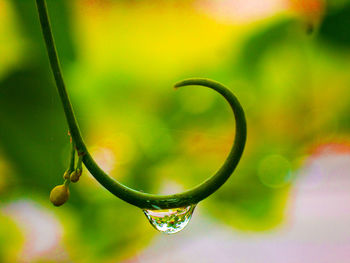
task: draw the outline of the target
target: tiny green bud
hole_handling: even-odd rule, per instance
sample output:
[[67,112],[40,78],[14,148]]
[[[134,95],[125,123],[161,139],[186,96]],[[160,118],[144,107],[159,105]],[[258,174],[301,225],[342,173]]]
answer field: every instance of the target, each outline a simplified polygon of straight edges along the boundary
[[68,170],[66,171],[65,172],[63,176],[64,179],[69,179],[70,177],[69,171]]
[[82,175],[82,168],[77,168],[76,171],[79,177]]
[[77,171],[73,171],[70,175],[70,181],[74,183],[79,181],[79,178],[80,176]]
[[59,185],[53,188],[50,194],[50,201],[56,206],[60,206],[62,205],[68,200],[69,196],[69,189],[64,183],[63,185]]

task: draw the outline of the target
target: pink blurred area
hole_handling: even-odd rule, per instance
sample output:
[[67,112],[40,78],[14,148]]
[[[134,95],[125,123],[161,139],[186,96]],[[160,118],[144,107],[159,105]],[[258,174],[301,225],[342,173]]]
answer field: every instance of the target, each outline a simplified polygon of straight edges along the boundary
[[62,225],[52,212],[44,208],[38,204],[30,200],[23,199],[15,201],[1,208],[1,212],[12,219],[24,236],[24,242],[17,255],[17,262],[29,263],[30,262],[42,262],[55,260],[55,262],[61,261],[66,263],[68,256],[63,246],[62,241],[64,231]]
[[248,263],[263,262],[278,263],[282,262],[289,263],[311,262],[328,263],[332,262],[343,263],[349,262],[350,252],[350,153],[339,153],[329,148],[322,153],[308,159],[304,167],[296,175],[297,179],[292,191],[291,197],[287,206],[286,215],[287,221],[275,229],[265,232],[256,233],[241,232],[220,224],[209,218],[199,206],[194,215],[189,227],[182,232],[173,236],[159,235],[147,249],[131,259],[124,261],[130,263],[156,263],[195,262],[208,263],[215,262],[228,263],[243,262]]
[[268,17],[273,15],[282,10],[285,10],[287,7],[287,1],[283,0],[263,0],[265,1],[255,0],[246,1],[244,0],[225,0],[219,1],[201,0],[196,3],[199,10],[203,10],[214,17],[223,21],[230,22],[250,22]]

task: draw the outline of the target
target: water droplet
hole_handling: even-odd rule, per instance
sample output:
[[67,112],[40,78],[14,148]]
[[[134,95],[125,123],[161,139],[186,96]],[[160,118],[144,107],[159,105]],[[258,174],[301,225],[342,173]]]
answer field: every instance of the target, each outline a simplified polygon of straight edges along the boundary
[[144,210],[144,213],[154,228],[163,233],[170,234],[176,233],[182,230],[189,222],[191,218],[196,205],[191,205],[184,207],[171,209],[159,210]]

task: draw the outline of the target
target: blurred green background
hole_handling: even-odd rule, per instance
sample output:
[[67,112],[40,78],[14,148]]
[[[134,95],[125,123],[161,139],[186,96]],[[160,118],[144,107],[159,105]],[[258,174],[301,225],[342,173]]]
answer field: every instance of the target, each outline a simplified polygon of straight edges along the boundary
[[[350,220],[349,202],[350,152],[350,7],[349,1],[293,0],[105,0],[47,1],[54,34],[66,83],[85,139],[95,159],[112,177],[133,188],[152,193],[174,193],[195,186],[217,170],[227,155],[234,137],[234,121],[228,106],[220,96],[205,88],[193,87],[175,91],[171,87],[176,81],[190,77],[205,77],[214,79],[230,87],[244,107],[248,123],[248,139],[244,155],[232,178],[216,193],[199,205],[189,226],[182,232],[173,236],[162,236],[149,225],[142,211],[116,198],[102,188],[86,170],[79,183],[71,186],[70,202],[59,208],[53,207],[47,197],[54,186],[62,183],[62,176],[68,164],[69,142],[65,120],[51,72],[35,8],[35,1],[0,0],[0,262],[311,262],[347,262],[350,255],[350,229],[336,220]],[[295,237],[287,232],[298,227],[294,218],[311,218],[306,226],[313,226],[315,217],[323,230],[335,227],[333,234],[324,233],[323,239],[313,235],[320,232],[307,227],[297,231]],[[307,190],[307,197],[317,201],[307,209],[298,209],[298,192],[304,181],[307,185],[317,183],[316,192]],[[342,192],[341,202],[327,203],[324,198],[331,182],[339,182],[330,195]],[[306,248],[311,254],[302,256]],[[209,233],[214,234],[210,242]]]

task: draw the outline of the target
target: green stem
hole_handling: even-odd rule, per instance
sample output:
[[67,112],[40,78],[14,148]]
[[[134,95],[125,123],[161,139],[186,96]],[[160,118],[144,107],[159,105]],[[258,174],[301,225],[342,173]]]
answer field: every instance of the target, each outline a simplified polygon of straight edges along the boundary
[[178,83],[174,86],[178,88],[183,86],[196,85],[204,86],[213,89],[222,95],[230,105],[234,113],[236,122],[236,130],[234,144],[224,164],[213,176],[194,188],[184,192],[172,195],[157,195],[140,192],[130,188],[109,177],[96,163],[89,153],[82,138],[63,79],[59,61],[51,29],[45,0],[36,0],[37,7],[41,26],[51,66],[64,110],[71,135],[78,151],[83,157],[83,162],[87,168],[97,181],[113,194],[126,202],[144,209],[166,209],[186,206],[198,203],[213,193],[223,185],[233,172],[239,161],[242,155],[246,140],[246,122],[243,110],[239,102],[229,89],[217,82],[206,79],[189,79]]
[[66,89],[62,74],[54,40],[53,37],[50,23],[47,10],[46,1],[44,0],[36,0],[37,8],[39,16],[42,31],[44,38],[51,67],[55,80],[58,92],[60,97],[67,121],[72,138],[75,143],[78,150],[85,152],[86,148],[81,135],[79,127],[76,120],[70,100]]
[[76,171],[80,171],[80,175],[82,171],[82,165],[83,155],[79,155],[78,158],[76,169]]
[[69,173],[73,172],[74,171],[75,163],[75,150],[76,152],[74,140],[72,138],[71,147],[70,159],[69,168]]

